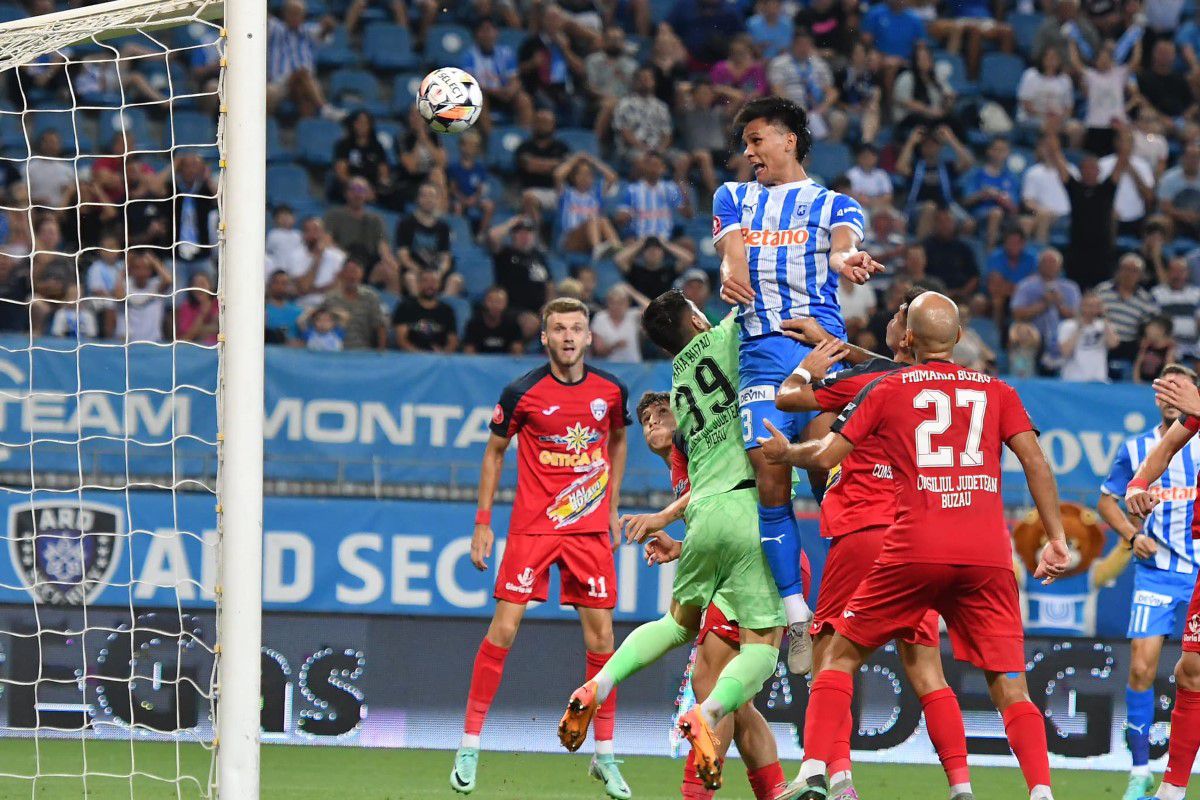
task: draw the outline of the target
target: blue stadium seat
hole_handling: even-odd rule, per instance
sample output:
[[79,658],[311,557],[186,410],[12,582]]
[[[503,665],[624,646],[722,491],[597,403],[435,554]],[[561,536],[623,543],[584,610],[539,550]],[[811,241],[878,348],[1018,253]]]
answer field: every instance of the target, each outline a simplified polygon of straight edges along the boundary
[[359,65],[359,54],[352,46],[348,34],[344,26],[339,26],[332,31],[329,39],[318,47],[316,54],[316,58],[318,69],[334,69]]
[[283,142],[278,122],[274,117],[268,117],[266,128],[266,143],[268,163],[274,163],[293,160],[296,156],[294,150]]
[[280,203],[292,203],[295,198],[307,197],[310,193],[308,174],[304,168],[296,164],[286,163],[269,165],[266,172],[266,190],[268,204],[273,206]]
[[653,21],[656,25],[665,20],[672,10],[677,0],[650,0],[650,8]]
[[841,142],[817,141],[812,145],[808,159],[809,167],[824,179],[826,184],[830,183],[836,178],[845,174],[853,165],[853,156],[849,148]]
[[462,277],[470,297],[474,300],[480,300],[494,279],[492,259],[488,253],[475,245],[468,238],[464,244],[456,240],[452,242],[452,250],[454,261],[454,268]]
[[515,53],[524,41],[529,35],[525,30],[514,28],[503,28],[499,30],[498,39],[498,44],[506,45],[512,48]]
[[0,5],[0,22],[8,22],[23,19],[28,16],[28,12],[19,5],[4,3]]
[[343,132],[341,127],[338,123],[321,118],[308,118],[300,120],[296,128],[296,139],[299,144],[301,160],[308,164],[316,166],[327,166],[332,163],[333,149]]
[[472,46],[472,35],[469,29],[461,25],[451,24],[437,24],[430,27],[426,39],[425,60],[431,69],[443,66],[458,66],[462,64],[466,54]]
[[514,154],[516,150],[526,139],[527,135],[522,129],[515,127],[502,128],[496,127],[492,132],[487,144],[487,158],[493,168],[502,172],[511,172],[515,170]]
[[1026,56],[1031,56],[1033,42],[1037,31],[1044,19],[1040,14],[1022,13],[1014,13],[1007,18],[1013,30],[1016,43],[1019,52]]
[[466,326],[472,314],[472,305],[470,301],[465,298],[448,295],[444,295],[441,299],[452,309],[455,315],[457,332],[461,340],[465,334]]
[[979,88],[984,94],[997,100],[1010,101],[1015,99],[1018,85],[1026,66],[1022,58],[1013,54],[999,53],[985,53],[981,63]]
[[394,246],[395,233],[397,225],[401,217],[399,213],[375,206],[371,206],[371,210],[380,216],[384,227],[384,235],[389,244]]
[[967,79],[965,65],[961,57],[953,54],[942,52],[935,55],[935,68],[938,74],[946,79],[954,91],[961,96],[971,93],[974,89],[973,84]]
[[404,73],[394,76],[392,87],[392,114],[402,119],[406,119],[415,100],[423,76],[415,73]]
[[408,29],[391,23],[374,23],[365,28],[362,47],[364,56],[373,69],[389,71],[415,70],[419,65]]
[[215,121],[208,115],[192,111],[175,111],[169,121],[170,129],[173,133],[173,142],[175,146],[192,146],[215,145],[217,133]]
[[593,131],[585,128],[564,128],[557,131],[556,136],[564,142],[571,151],[581,151],[596,156],[600,156],[599,144]]
[[329,92],[334,103],[348,109],[365,109],[375,115],[387,113],[378,81],[372,73],[364,70],[342,69],[330,75]]
[[98,143],[102,147],[108,144],[114,134],[122,130],[132,134],[135,146],[140,149],[159,149],[162,145],[161,137],[152,136],[148,117],[142,108],[130,107],[125,109],[100,112],[97,129]]

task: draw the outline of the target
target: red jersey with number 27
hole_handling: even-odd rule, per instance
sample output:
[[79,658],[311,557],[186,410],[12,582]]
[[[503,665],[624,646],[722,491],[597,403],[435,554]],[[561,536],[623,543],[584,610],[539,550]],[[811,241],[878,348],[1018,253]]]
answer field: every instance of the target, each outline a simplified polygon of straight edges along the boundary
[[[830,476],[830,481],[820,504],[820,527],[823,536],[834,538],[881,526],[889,526],[894,522],[896,506],[892,467],[879,439],[872,436],[857,445]],[[821,411],[840,412],[871,382],[904,366],[886,358],[875,358],[847,370],[842,370],[814,384],[811,390]]]
[[1000,380],[948,362],[934,361],[893,371],[872,382],[843,412],[832,429],[856,445],[877,436],[895,475],[897,509],[895,521],[886,536],[878,563],[928,563],[1011,567],[1011,542],[1004,518],[1001,490],[1002,447],[1016,434],[1036,430],[1015,390]]
[[581,382],[566,385],[555,377],[547,364],[517,379],[504,390],[491,420],[490,431],[506,438],[518,436],[518,477],[509,534],[566,534],[607,532],[609,524],[609,484],[611,476],[608,449],[611,431],[626,427],[631,421],[626,411],[628,391],[617,377],[588,366]]

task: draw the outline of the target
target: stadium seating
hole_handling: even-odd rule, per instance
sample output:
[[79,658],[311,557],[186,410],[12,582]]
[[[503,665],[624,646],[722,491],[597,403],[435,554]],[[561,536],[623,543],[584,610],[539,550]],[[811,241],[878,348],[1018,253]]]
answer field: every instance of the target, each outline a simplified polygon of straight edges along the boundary
[[174,134],[174,144],[178,147],[210,146],[215,144],[217,132],[215,122],[209,115],[192,111],[178,111],[173,114],[171,124]]
[[346,109],[364,109],[377,116],[387,112],[378,81],[372,73],[364,70],[343,69],[331,74],[329,81],[329,92],[334,103]]
[[267,199],[269,204],[290,203],[296,198],[308,197],[309,193],[309,180],[307,172],[300,166],[293,164],[275,164],[268,166],[266,175],[267,185]]
[[986,95],[997,100],[1010,102],[1015,100],[1017,88],[1025,68],[1025,63],[1019,56],[1003,53],[987,53],[983,56],[980,72],[979,88]]
[[331,33],[330,37],[317,52],[317,59],[318,69],[332,69],[356,66],[360,63],[359,54],[351,45],[349,34],[344,27],[339,26]]
[[466,53],[472,45],[472,36],[470,30],[463,26],[454,24],[439,24],[431,27],[427,37],[425,59],[430,67],[461,65]]
[[511,172],[515,169],[514,152],[523,143],[527,135],[522,129],[515,127],[508,127],[502,128],[496,127],[488,141],[488,159],[493,168],[502,172]]
[[313,166],[328,166],[332,161],[334,147],[343,134],[343,129],[338,123],[319,118],[308,118],[297,123],[296,140],[299,144],[300,157],[304,162]]
[[385,71],[399,71],[416,69],[419,65],[408,30],[395,24],[379,22],[371,24],[366,28],[363,37],[363,55],[372,68]]
[[1032,54],[1032,46],[1038,28],[1042,22],[1042,15],[1026,13],[1014,13],[1008,18],[1008,22],[1012,26],[1018,50],[1023,55],[1029,58]]
[[828,183],[842,175],[853,166],[853,155],[848,146],[840,142],[816,141],[812,146],[807,163],[811,171],[819,175]]

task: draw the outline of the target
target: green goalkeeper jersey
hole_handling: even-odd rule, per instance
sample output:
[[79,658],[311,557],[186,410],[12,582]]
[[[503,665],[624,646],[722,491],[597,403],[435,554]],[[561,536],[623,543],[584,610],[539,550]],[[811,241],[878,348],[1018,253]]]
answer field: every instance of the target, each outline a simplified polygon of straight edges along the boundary
[[686,450],[692,501],[730,491],[746,484],[753,485],[754,474],[744,449],[737,398],[739,335],[733,315],[718,325],[694,338],[674,359],[671,402],[677,422],[677,435]]

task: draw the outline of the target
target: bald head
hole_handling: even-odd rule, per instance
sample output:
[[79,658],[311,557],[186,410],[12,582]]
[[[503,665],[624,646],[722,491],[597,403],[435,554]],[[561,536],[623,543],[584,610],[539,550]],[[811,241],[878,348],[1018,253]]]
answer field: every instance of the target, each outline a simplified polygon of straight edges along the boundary
[[909,303],[907,319],[907,338],[909,347],[921,358],[936,357],[940,355],[947,355],[952,351],[960,336],[960,325],[958,308],[953,300],[937,292],[925,292]]

